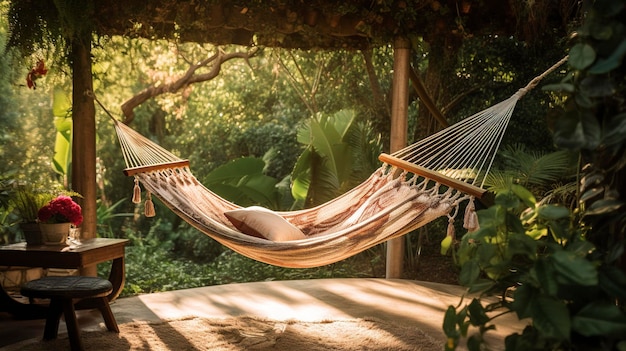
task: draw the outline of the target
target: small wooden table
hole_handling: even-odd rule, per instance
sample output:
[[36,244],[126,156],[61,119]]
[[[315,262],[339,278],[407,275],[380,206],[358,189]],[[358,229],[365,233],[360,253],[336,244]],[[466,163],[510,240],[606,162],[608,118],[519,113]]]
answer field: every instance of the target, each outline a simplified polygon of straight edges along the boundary
[[[124,261],[125,247],[128,242],[127,239],[94,238],[81,240],[80,244],[74,245],[64,245],[54,246],[44,245],[36,246],[28,245],[24,242],[0,246],[0,266],[42,267],[47,268],[81,269],[108,261],[112,261],[109,279],[113,286],[113,290],[107,297],[109,302],[117,298],[123,289],[125,278],[125,265]],[[45,318],[47,306],[39,304],[29,304],[20,302],[12,298],[4,289],[0,287],[0,311],[9,312],[16,318],[23,319]],[[87,299],[84,304],[77,304],[76,309],[96,308]]]

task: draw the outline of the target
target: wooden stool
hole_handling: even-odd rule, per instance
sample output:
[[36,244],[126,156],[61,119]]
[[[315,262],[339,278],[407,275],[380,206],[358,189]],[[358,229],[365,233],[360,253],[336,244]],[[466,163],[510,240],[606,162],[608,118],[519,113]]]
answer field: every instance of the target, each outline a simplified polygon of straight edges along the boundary
[[119,329],[110,308],[107,296],[112,290],[112,284],[107,280],[95,277],[79,276],[51,276],[29,281],[21,289],[21,295],[31,298],[51,299],[46,321],[43,339],[48,340],[57,338],[60,316],[64,314],[71,350],[82,350],[83,348],[77,323],[74,304],[81,299],[93,299],[101,313],[108,330],[119,333]]

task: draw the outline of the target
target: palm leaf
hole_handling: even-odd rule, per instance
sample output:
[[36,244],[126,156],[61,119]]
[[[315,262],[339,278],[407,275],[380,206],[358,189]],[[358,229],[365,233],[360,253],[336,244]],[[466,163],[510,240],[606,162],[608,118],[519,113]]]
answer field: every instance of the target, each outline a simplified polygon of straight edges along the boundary
[[350,152],[353,158],[353,165],[351,177],[351,183],[355,185],[361,182],[372,174],[376,169],[380,167],[380,162],[378,158],[382,151],[382,145],[380,135],[376,136],[373,135],[374,132],[371,123],[357,123],[353,124],[346,138],[350,148]]
[[53,159],[53,169],[58,173],[62,175],[67,175],[71,159],[72,117],[71,100],[62,88],[56,87],[53,92],[52,110],[54,117],[54,124],[57,132],[56,137],[54,150],[55,152]]
[[560,188],[554,184],[569,183],[576,175],[576,163],[573,154],[567,151],[558,151],[549,153],[527,152],[524,145],[513,145],[505,148],[499,153],[504,165],[501,169],[492,170],[485,180],[486,189],[496,193],[509,190],[515,183],[530,189],[534,195],[540,198],[545,198],[541,201],[553,202],[558,198],[569,204],[576,189],[568,185]]
[[570,152],[563,150],[550,153],[527,152],[524,146],[519,144],[505,148],[500,154],[503,158],[505,162],[506,168],[517,173],[517,180],[520,185],[527,186],[537,186],[544,187],[561,179],[570,177],[575,174],[575,164],[572,160],[572,155]]
[[348,135],[355,116],[354,112],[350,110],[338,112],[330,117],[323,115],[310,119],[307,124],[300,128],[297,133],[298,142],[306,143],[307,147],[296,163],[292,176],[292,194],[297,201],[304,200],[306,207],[322,203],[336,197],[349,179],[352,169],[353,162],[350,147],[344,139]]
[[251,157],[245,157],[233,160],[217,168],[210,173],[203,179],[203,183],[214,192],[222,197],[239,205],[244,206],[258,205],[275,209],[280,206],[279,201],[280,197],[276,186],[278,182],[275,178],[262,174],[266,164],[262,159]]
[[313,155],[312,148],[308,146],[298,158],[291,174],[291,182],[292,180],[291,193],[295,200],[304,203],[307,197],[309,186],[310,188],[312,173],[312,169],[311,164]]

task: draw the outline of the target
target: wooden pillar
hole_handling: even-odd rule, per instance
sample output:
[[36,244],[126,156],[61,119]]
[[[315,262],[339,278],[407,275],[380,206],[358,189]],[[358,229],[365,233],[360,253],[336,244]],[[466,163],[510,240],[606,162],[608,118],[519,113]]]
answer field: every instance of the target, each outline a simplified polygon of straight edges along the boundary
[[[405,37],[397,37],[394,41],[394,64],[392,94],[391,119],[390,152],[396,151],[405,147],[407,143],[408,123],[408,95],[409,91],[410,57],[410,41]],[[386,279],[402,278],[405,244],[405,237],[401,237],[387,241],[386,274]]]
[[[81,226],[81,238],[96,238],[96,209],[96,145],[95,112],[94,102],[92,98],[85,95],[85,91],[93,91],[92,70],[92,64],[90,48],[90,36],[83,40],[73,39],[71,49],[73,77],[72,105],[73,129],[71,180],[71,189],[81,194],[84,198],[76,199],[82,208],[84,220]],[[83,270],[83,275],[96,275],[96,266]]]

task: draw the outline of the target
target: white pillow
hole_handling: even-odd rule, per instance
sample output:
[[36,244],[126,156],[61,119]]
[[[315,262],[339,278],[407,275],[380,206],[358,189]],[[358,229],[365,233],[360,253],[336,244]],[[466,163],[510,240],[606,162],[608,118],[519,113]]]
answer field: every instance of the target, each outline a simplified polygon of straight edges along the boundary
[[237,229],[244,233],[252,236],[264,238],[273,241],[285,241],[302,239],[307,238],[299,229],[274,212],[265,208],[257,206],[251,206],[251,207],[224,212],[224,214]]

